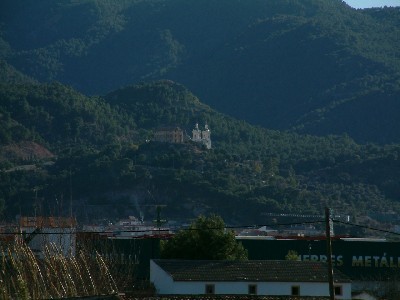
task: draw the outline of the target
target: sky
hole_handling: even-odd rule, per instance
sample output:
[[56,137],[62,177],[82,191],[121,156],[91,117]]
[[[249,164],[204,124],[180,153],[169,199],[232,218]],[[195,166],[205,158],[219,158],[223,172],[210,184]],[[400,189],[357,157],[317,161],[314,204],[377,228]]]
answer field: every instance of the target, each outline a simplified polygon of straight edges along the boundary
[[400,0],[345,0],[345,2],[349,5],[354,8],[368,8],[373,7],[392,6],[400,6]]

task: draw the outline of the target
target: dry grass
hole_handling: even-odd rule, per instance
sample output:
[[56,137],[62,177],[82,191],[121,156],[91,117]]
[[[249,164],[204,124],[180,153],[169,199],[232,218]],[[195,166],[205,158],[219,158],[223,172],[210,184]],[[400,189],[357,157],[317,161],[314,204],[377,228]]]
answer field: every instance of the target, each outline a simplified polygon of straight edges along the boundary
[[117,292],[117,287],[106,262],[98,252],[88,252],[81,250],[74,256],[64,256],[61,250],[54,245],[50,244],[46,247],[45,254],[43,259],[38,259],[24,242],[18,241],[0,249],[0,299],[48,299],[107,294],[113,294]]

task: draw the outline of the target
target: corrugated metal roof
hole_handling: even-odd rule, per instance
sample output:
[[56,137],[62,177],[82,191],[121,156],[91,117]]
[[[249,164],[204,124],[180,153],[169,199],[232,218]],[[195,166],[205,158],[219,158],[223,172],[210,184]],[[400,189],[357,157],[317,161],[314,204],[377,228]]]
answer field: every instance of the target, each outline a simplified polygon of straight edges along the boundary
[[[328,282],[328,264],[323,262],[304,261],[270,260],[226,261],[188,260],[153,260],[158,265],[165,271],[170,274],[174,281],[240,281],[263,282]],[[338,270],[334,270],[334,276],[335,282],[350,282],[349,278]]]
[[270,296],[246,295],[164,295],[160,296],[146,297],[125,296],[120,299],[127,300],[329,300],[329,297],[321,296]]

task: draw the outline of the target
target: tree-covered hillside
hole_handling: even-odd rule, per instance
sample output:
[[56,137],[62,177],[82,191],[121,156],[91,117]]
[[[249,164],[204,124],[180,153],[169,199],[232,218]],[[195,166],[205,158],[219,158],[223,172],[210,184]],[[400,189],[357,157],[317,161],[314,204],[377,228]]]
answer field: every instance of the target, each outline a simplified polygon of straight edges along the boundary
[[100,147],[105,144],[112,143],[119,139],[129,138],[136,127],[135,123],[131,117],[106,103],[99,97],[87,97],[70,88],[57,83],[52,84],[15,84],[11,85],[5,84],[0,85],[0,94],[1,102],[0,109],[1,115],[0,140],[1,144],[6,144],[28,140],[36,140],[48,146],[54,150],[63,149],[72,144],[82,146]]
[[[399,121],[400,77],[400,30],[398,24],[399,8],[355,10],[339,0],[258,0],[252,1],[230,0],[131,0],[117,1],[95,0],[78,1],[70,0],[17,1],[5,0],[0,5],[0,58],[7,63],[0,66],[11,68],[39,81],[57,80],[88,94],[105,94],[119,87],[143,81],[167,78],[184,84],[207,104],[219,111],[267,128],[287,130],[292,129],[300,133],[323,135],[332,134],[347,134],[358,142],[395,143],[400,141]],[[8,77],[0,76],[3,83]]]
[[[159,81],[125,87],[108,94],[105,98],[85,96],[61,84],[1,85],[1,137],[0,206],[4,218],[12,219],[17,213],[68,214],[71,203],[73,212],[81,222],[141,214],[147,219],[154,219],[154,205],[166,205],[163,213],[166,218],[187,220],[200,214],[217,213],[229,223],[250,224],[266,222],[263,213],[274,212],[321,214],[326,205],[358,219],[373,211],[399,211],[399,146],[359,145],[346,135],[319,137],[274,131],[252,126],[217,112],[204,104],[185,87],[171,81]],[[210,125],[213,148],[209,150],[189,140],[183,144],[153,142],[153,134],[161,126],[180,126],[189,136],[196,122]],[[18,152],[32,155],[17,156]]]

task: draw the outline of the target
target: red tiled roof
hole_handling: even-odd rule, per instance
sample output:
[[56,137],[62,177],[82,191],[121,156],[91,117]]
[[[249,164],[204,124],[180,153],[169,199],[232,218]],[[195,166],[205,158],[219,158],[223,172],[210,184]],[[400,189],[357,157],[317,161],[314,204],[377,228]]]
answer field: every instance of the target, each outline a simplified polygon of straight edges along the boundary
[[67,228],[76,227],[77,221],[76,223],[76,219],[69,217],[22,217],[19,219],[19,223],[20,227],[26,227],[53,228]]

